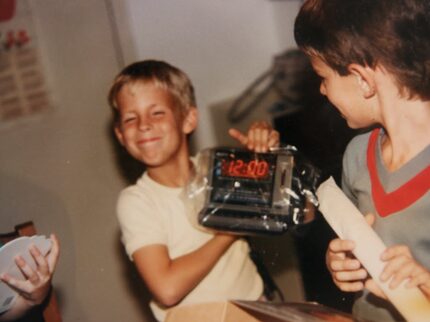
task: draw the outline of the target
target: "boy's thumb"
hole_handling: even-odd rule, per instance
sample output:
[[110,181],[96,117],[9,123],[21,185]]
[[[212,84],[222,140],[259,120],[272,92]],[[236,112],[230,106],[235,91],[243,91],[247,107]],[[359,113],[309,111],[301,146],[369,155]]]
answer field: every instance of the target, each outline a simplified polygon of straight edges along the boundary
[[375,221],[375,215],[371,214],[373,213],[369,213],[365,215],[365,219],[367,223],[371,226],[373,226],[373,225]]

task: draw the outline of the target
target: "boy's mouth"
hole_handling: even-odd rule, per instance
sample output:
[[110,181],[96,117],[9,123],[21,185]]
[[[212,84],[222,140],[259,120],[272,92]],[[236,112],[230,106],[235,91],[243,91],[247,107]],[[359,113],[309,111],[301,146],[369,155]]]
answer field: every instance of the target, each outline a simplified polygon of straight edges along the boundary
[[147,138],[139,140],[138,140],[137,144],[141,146],[146,145],[153,143],[154,143],[160,140],[160,138],[158,137],[155,137],[151,138]]

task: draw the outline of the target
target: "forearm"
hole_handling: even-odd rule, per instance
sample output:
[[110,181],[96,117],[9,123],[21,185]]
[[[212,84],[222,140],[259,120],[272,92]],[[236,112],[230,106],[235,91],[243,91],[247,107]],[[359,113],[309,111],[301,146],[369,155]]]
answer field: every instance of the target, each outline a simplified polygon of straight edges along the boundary
[[18,320],[16,319],[20,318],[26,314],[32,307],[22,296],[18,296],[18,297],[15,302],[11,309],[10,309],[3,314],[0,315],[0,322],[13,321]]
[[148,267],[148,261],[156,257],[154,256],[135,257],[135,262],[141,275],[145,281],[153,295],[158,301],[167,306],[171,306],[177,303],[199,284],[202,280],[213,268],[220,258],[236,239],[235,237],[224,235],[217,235],[195,251],[174,259],[161,260],[158,258],[159,265],[155,268]]
[[168,271],[166,280],[171,284],[176,285],[178,289],[183,290],[184,295],[197,285],[210,271],[229,247],[230,247],[234,240],[229,236],[216,236],[194,252],[188,254],[180,257],[172,261]]

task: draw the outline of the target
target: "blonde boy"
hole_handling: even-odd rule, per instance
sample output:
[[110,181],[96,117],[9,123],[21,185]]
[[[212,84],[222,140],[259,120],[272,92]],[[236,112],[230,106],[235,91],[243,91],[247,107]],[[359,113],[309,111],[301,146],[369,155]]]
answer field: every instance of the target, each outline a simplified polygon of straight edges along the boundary
[[[145,165],[146,170],[136,184],[124,189],[119,196],[117,212],[126,251],[153,297],[150,306],[156,318],[162,322],[166,309],[187,303],[214,301],[233,299],[256,300],[263,294],[263,283],[253,263],[248,255],[249,250],[247,242],[232,235],[207,233],[194,228],[190,223],[179,195],[195,169],[189,154],[188,136],[196,129],[198,119],[193,87],[187,75],[167,62],[148,60],[132,64],[124,69],[116,78],[109,94],[109,101],[115,116],[115,133],[119,141],[131,155]],[[256,126],[250,135],[245,136],[233,130],[233,135],[243,143],[252,146],[256,149],[267,149],[267,145],[277,141],[277,134],[264,126]]]

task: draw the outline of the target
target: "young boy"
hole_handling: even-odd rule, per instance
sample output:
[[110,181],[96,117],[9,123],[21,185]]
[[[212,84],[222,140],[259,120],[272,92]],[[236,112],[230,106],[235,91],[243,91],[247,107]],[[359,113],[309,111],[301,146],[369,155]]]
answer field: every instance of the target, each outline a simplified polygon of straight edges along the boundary
[[[109,93],[109,101],[114,113],[115,123],[114,130],[119,141],[131,155],[145,165],[146,170],[136,184],[123,190],[119,197],[117,211],[122,233],[122,239],[127,253],[136,266],[139,273],[153,297],[150,306],[156,318],[162,322],[167,308],[187,303],[214,301],[233,299],[256,300],[262,295],[263,285],[255,267],[248,255],[249,251],[246,241],[231,235],[207,233],[192,226],[185,211],[180,195],[195,169],[189,154],[188,137],[197,126],[197,112],[193,87],[187,75],[175,67],[160,61],[148,60],[135,63],[127,67],[117,76]],[[264,151],[278,142],[278,134],[265,124],[254,125],[247,137],[236,130],[231,133],[242,143],[258,151]]]
[[[320,91],[334,104],[351,128],[376,127],[373,131],[360,135],[351,141],[344,155],[343,168],[343,189],[363,214],[369,214],[375,230],[388,247],[380,258],[387,263],[380,278],[383,282],[390,280],[390,287],[395,288],[406,279],[409,286],[418,286],[430,300],[430,200],[429,196],[430,176],[430,46],[430,1],[416,0],[306,0],[295,21],[295,37],[300,48],[310,56],[314,68],[321,78]],[[367,273],[351,255],[354,245],[352,241],[336,239],[330,243],[326,256],[326,262],[335,283],[344,291],[359,292],[352,311],[356,317],[377,321],[389,321],[402,319]]]

